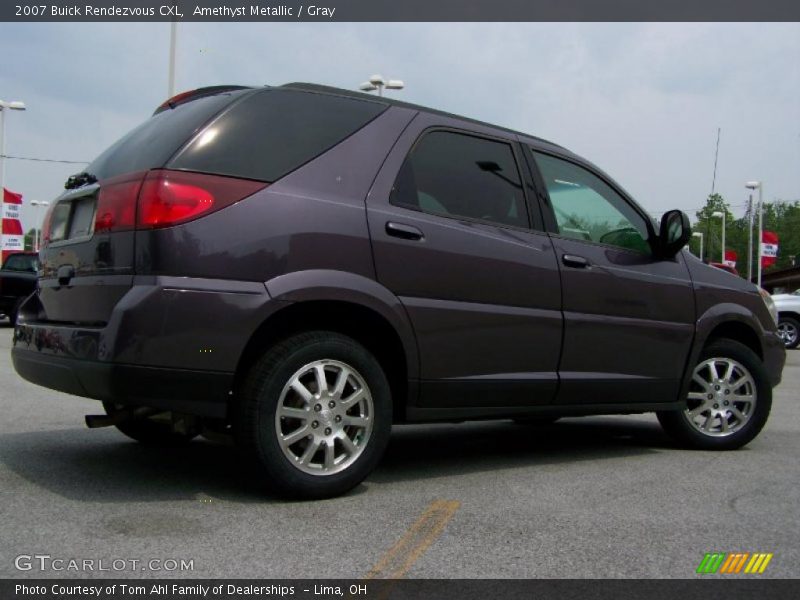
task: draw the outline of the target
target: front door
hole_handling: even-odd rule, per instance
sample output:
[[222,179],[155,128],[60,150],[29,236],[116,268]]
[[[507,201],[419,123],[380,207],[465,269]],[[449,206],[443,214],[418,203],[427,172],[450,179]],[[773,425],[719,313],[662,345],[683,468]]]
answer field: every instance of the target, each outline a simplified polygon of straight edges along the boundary
[[654,228],[638,207],[596,172],[567,158],[533,151],[533,156],[549,198],[548,210],[553,222],[551,235],[561,273],[565,325],[563,353],[559,367],[560,385],[557,402],[563,404],[662,403],[676,401],[693,337],[695,315],[693,291],[687,267],[680,252],[674,259],[662,260],[655,256],[648,241],[654,237]]

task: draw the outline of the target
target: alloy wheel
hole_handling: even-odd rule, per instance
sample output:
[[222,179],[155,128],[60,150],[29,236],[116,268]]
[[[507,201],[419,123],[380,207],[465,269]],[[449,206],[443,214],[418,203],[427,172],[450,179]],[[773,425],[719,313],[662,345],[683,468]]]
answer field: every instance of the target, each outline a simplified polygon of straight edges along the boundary
[[733,359],[722,357],[706,359],[698,365],[694,371],[687,399],[687,407],[682,414],[693,428],[705,435],[716,437],[728,436],[740,430],[748,423],[754,412],[757,400],[757,389],[753,377],[746,367]]
[[312,362],[297,370],[284,387],[278,402],[275,418],[279,447],[292,465],[305,473],[324,476],[338,473],[348,468],[363,452],[369,441],[373,428],[374,409],[372,395],[363,377],[351,366],[339,361],[325,359]]
[[797,343],[798,337],[798,328],[793,323],[786,321],[781,321],[778,325],[778,333],[785,346],[789,347]]

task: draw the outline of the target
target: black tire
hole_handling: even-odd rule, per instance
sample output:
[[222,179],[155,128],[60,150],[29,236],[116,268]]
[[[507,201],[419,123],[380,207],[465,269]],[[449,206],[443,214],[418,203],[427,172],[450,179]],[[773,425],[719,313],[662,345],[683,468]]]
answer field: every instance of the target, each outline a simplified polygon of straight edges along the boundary
[[[282,496],[307,499],[327,498],[343,494],[363,481],[376,466],[383,454],[390,436],[392,416],[392,403],[390,387],[383,370],[374,356],[355,340],[337,333],[321,331],[296,334],[282,341],[267,351],[249,370],[238,393],[234,413],[234,432],[237,444],[254,465],[255,473],[268,488]],[[280,433],[276,418],[282,394],[294,377],[314,361],[334,361],[355,371],[365,383],[372,401],[372,428],[359,454],[353,454],[352,463],[337,472],[314,474],[305,471],[287,456],[278,439]],[[304,436],[296,443],[304,444],[304,438],[308,438],[307,449],[320,433],[316,428],[313,436]],[[304,417],[298,429],[311,424],[311,417]],[[316,409],[315,399],[308,399],[309,411]],[[330,445],[334,452],[338,444],[334,440]],[[308,461],[319,455],[314,450]],[[327,448],[326,444],[321,447],[322,453]]]
[[561,416],[532,416],[530,417],[517,417],[513,418],[513,422],[522,426],[544,426],[552,424],[559,420]]
[[793,341],[788,342],[785,340],[785,349],[796,349],[800,343],[800,322],[796,318],[788,316],[779,316],[779,327],[782,325],[787,325],[793,328],[795,333]]
[[756,393],[756,401],[748,420],[740,428],[725,436],[714,436],[701,432],[688,421],[687,413],[689,401],[687,397],[687,409],[678,411],[665,411],[657,413],[658,419],[666,433],[687,448],[707,450],[734,450],[746,445],[757,436],[767,422],[771,408],[772,390],[767,374],[762,362],[754,352],[739,342],[727,339],[718,339],[709,344],[701,353],[698,362],[698,366],[706,360],[713,358],[727,358],[737,362],[746,368],[753,380]]
[[[124,435],[145,445],[161,447],[173,447],[185,445],[198,435],[196,432],[181,433],[174,430],[171,421],[148,417],[144,417],[126,421],[114,426]],[[113,416],[125,407],[112,402],[104,401],[103,406],[108,415]]]

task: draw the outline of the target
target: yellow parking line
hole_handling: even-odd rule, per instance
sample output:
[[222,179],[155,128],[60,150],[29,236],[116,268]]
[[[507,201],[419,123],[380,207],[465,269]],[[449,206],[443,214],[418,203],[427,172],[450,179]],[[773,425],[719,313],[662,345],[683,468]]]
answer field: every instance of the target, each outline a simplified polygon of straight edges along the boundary
[[460,506],[460,502],[452,500],[437,500],[432,502],[419,519],[408,528],[403,536],[391,547],[365,576],[364,579],[395,579],[402,578],[411,568],[414,564],[437,539]]

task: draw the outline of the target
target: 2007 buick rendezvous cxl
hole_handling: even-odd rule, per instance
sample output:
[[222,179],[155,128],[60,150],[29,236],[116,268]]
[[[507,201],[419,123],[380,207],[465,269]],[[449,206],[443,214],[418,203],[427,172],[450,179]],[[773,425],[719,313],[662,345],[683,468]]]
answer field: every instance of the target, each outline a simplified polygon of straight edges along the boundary
[[343,493],[363,480],[381,459],[393,423],[509,418],[534,423],[569,415],[656,412],[665,430],[687,447],[731,450],[750,442],[765,425],[786,356],[767,297],[747,281],[701,263],[683,250],[690,235],[688,218],[678,210],[665,213],[658,226],[605,172],[558,145],[514,131],[409,104],[316,85],[294,84],[253,89],[235,86],[198,89],[167,100],[151,118],[105,151],[84,172],[72,177],[47,215],[37,290],[21,308],[12,350],[16,372],[35,384],[102,401],[106,414],[86,417],[90,426],[112,425],[142,443],[184,443],[204,430],[231,430],[269,487],[284,494],[315,499]]

